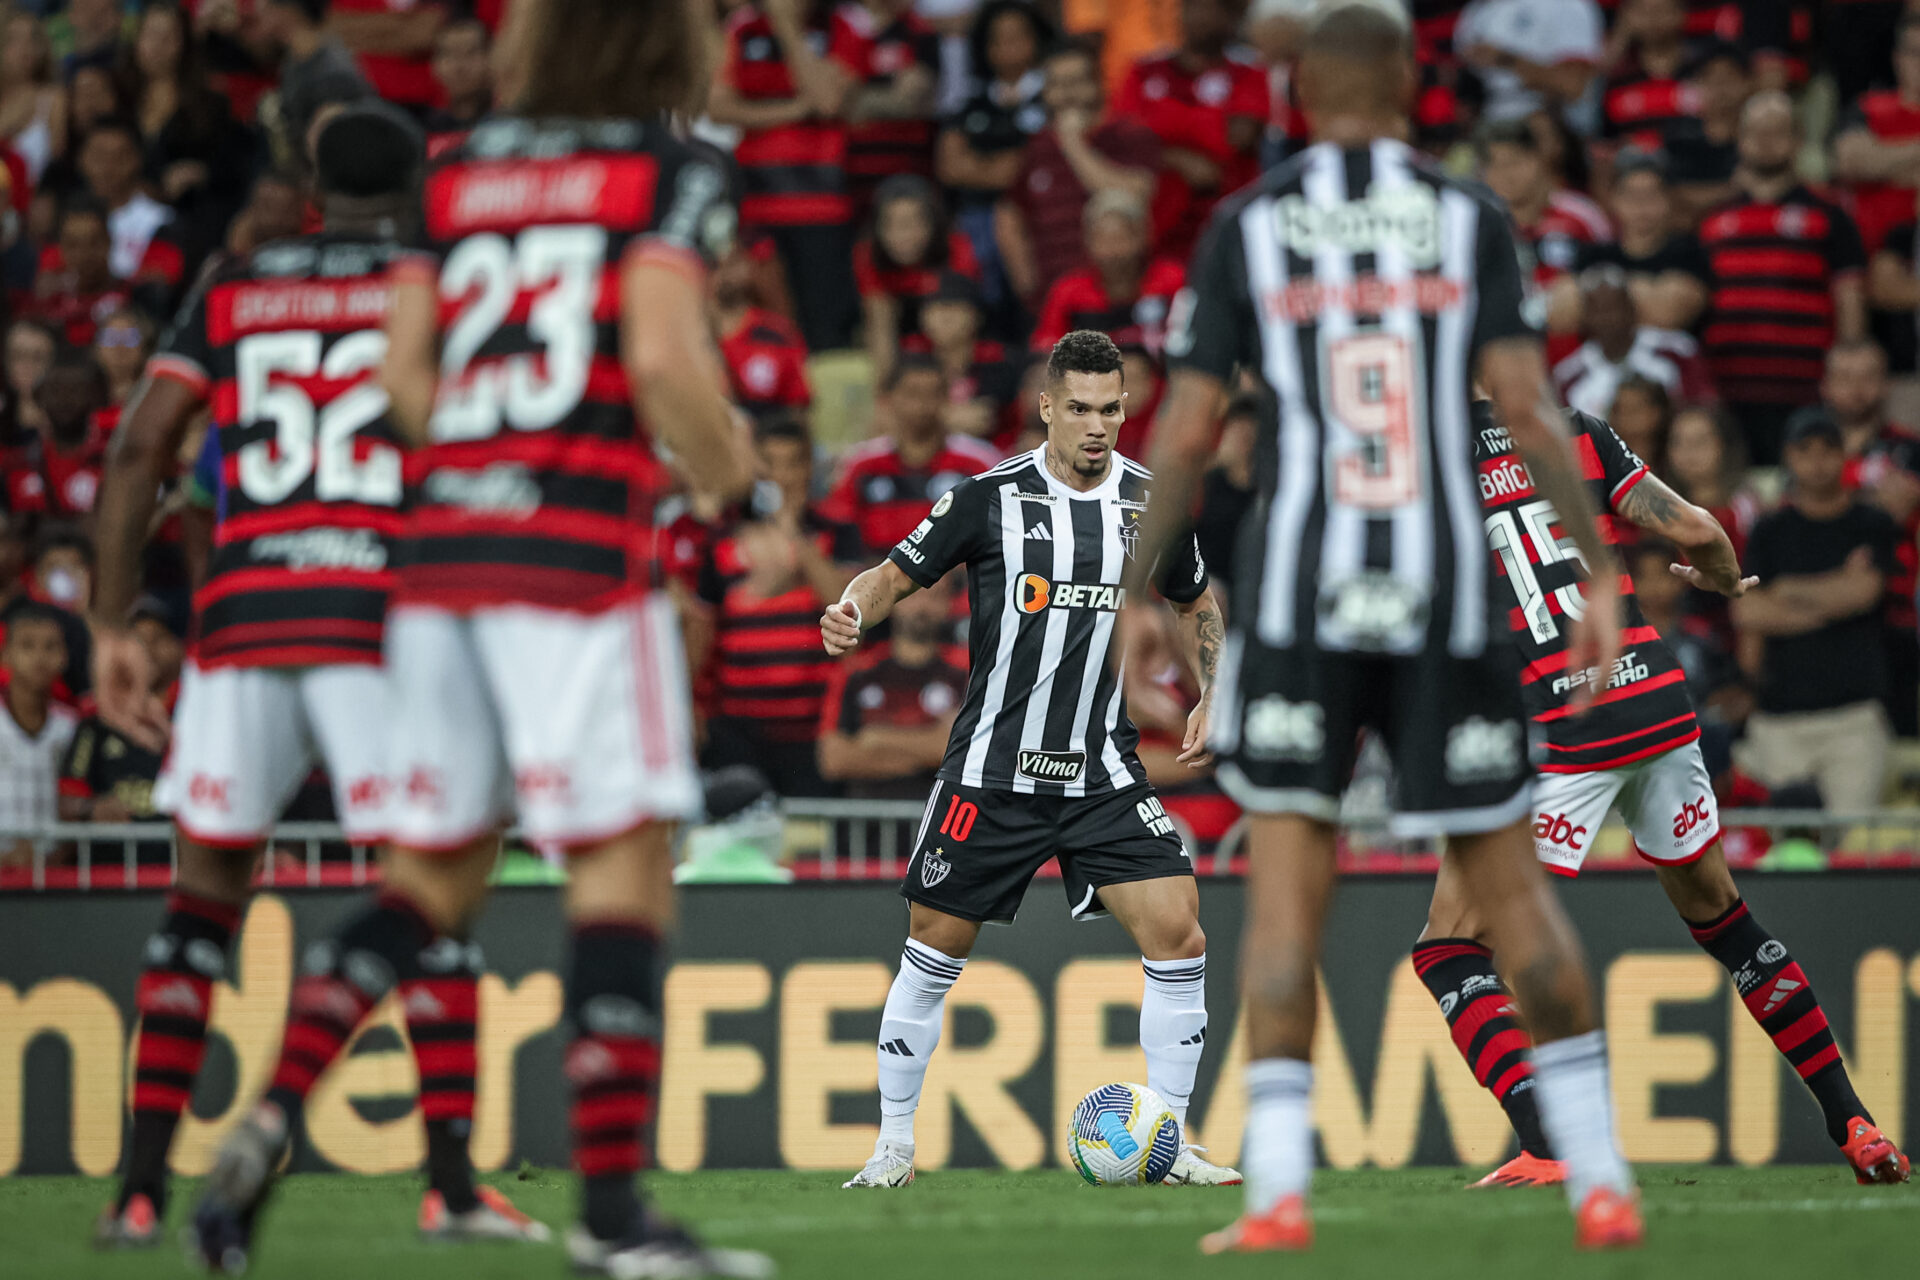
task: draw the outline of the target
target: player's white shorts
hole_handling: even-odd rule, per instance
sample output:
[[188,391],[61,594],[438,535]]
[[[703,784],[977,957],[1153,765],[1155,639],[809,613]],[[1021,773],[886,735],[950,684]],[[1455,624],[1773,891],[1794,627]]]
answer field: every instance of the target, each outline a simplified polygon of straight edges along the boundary
[[398,605],[388,618],[384,649],[394,698],[392,717],[393,838],[404,847],[422,850],[457,849],[516,815],[529,841],[550,850],[600,842],[654,819],[685,819],[699,813],[702,795],[693,759],[689,690],[680,631],[669,598],[659,594],[591,614],[512,605],[455,613],[424,605]]
[[325,766],[332,785],[337,816],[352,842],[377,843],[387,835],[387,768],[389,689],[382,669],[374,665],[346,664],[306,667],[219,667],[204,669],[189,661],[183,671],[169,750],[153,795],[157,809],[171,814],[187,838],[215,847],[247,847],[266,837],[316,762]]
[[1534,833],[1537,855],[1550,871],[1567,876],[1577,875],[1610,809],[1617,806],[1641,857],[1656,863],[1675,865],[1690,863],[1700,857],[1720,834],[1717,804],[1697,741],[1662,754],[1612,770],[1577,773],[1542,773],[1536,779],[1534,791]]

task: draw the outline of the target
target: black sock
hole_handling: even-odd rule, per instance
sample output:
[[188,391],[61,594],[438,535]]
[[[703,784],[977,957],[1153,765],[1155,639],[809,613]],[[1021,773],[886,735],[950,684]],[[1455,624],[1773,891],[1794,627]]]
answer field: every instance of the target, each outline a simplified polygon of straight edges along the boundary
[[660,1067],[661,945],[653,931],[637,923],[599,922],[575,926],[565,1000],[575,1036],[567,1052],[566,1072],[572,1091],[570,1119],[575,1165],[583,1176],[583,1217],[588,1230],[599,1239],[623,1237],[637,1223],[641,1209],[635,1176],[651,1162],[650,1132],[657,1100]]
[[439,1192],[451,1213],[467,1213],[479,1204],[468,1149],[471,1122],[463,1120],[430,1120],[425,1122],[428,1179],[430,1187]]
[[1824,1013],[1806,975],[1784,946],[1753,919],[1742,899],[1713,921],[1687,923],[1694,940],[1729,971],[1750,1014],[1799,1074],[1820,1107],[1831,1139],[1838,1145],[1846,1144],[1849,1120],[1857,1116],[1872,1124],[1872,1118],[1853,1089]]
[[1416,972],[1442,1009],[1457,1048],[1480,1084],[1496,1096],[1516,1133],[1523,1152],[1546,1160],[1553,1157],[1540,1120],[1529,1053],[1532,1041],[1519,1020],[1516,1004],[1495,970],[1489,949],[1470,939],[1437,939],[1418,943],[1410,953]]

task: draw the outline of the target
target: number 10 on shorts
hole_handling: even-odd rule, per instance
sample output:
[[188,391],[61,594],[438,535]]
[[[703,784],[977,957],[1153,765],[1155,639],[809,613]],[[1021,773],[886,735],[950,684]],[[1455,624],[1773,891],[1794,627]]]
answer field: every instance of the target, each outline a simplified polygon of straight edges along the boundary
[[963,844],[967,838],[977,817],[978,809],[975,803],[963,800],[957,795],[951,798],[938,832]]

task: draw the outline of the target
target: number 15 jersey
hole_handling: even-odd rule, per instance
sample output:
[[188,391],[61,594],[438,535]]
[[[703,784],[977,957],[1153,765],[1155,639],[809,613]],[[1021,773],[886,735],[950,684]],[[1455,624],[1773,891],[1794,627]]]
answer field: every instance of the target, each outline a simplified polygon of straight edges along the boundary
[[702,289],[710,262],[732,241],[734,215],[721,165],[661,122],[533,120],[504,116],[486,121],[432,165],[423,191],[427,252],[402,265],[403,278],[433,282],[440,297],[442,367],[428,446],[408,457],[409,516],[398,569],[397,598],[457,610],[511,603],[596,612],[657,585],[653,502],[671,481],[634,411],[634,396],[620,351],[623,268],[637,258],[689,272]]
[[[1536,495],[1526,468],[1486,401],[1473,405],[1476,462],[1496,576],[1505,583],[1508,624],[1521,652],[1523,693],[1529,715],[1546,737],[1547,759],[1538,766],[1545,773],[1580,773],[1617,768],[1681,747],[1700,734],[1680,663],[1639,608],[1630,576],[1620,574],[1622,653],[1606,686],[1585,716],[1570,716],[1567,703],[1592,675],[1568,670],[1567,625],[1583,615],[1586,603],[1580,587],[1587,571],[1550,502]],[[1619,503],[1649,474],[1647,466],[1603,420],[1571,410],[1574,450],[1600,513],[1600,531],[1610,546],[1618,541]]]
[[341,235],[319,235],[275,243],[211,269],[148,364],[148,375],[180,382],[208,406],[220,456],[217,520],[208,577],[195,596],[194,660],[200,668],[379,664],[391,577],[388,554],[401,517],[402,464],[386,418],[387,398],[375,379],[387,348],[383,327],[391,294],[386,275],[400,249],[388,243]]

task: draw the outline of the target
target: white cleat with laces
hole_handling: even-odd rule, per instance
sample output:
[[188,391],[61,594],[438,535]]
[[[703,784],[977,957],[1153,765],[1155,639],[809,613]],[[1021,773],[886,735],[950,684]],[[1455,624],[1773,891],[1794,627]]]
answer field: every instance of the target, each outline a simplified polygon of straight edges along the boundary
[[860,1188],[888,1188],[905,1186],[914,1180],[913,1148],[896,1146],[883,1142],[877,1145],[873,1155],[862,1169],[843,1185],[843,1189]]
[[1201,1157],[1204,1147],[1185,1144],[1164,1181],[1164,1185],[1215,1186],[1240,1185],[1243,1181],[1241,1173],[1233,1168],[1214,1164]]

